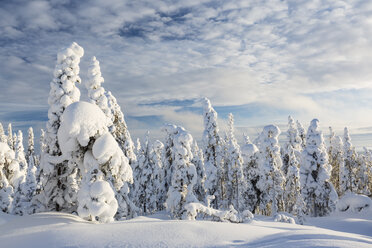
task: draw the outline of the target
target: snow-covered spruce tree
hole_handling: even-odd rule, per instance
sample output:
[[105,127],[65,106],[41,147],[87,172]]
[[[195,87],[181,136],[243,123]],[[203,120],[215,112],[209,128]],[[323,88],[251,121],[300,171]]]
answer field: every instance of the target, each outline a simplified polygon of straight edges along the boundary
[[104,81],[101,72],[99,62],[95,57],[93,57],[88,72],[88,81],[85,82],[85,85],[88,91],[88,95],[92,102],[99,106],[105,114],[112,122],[109,126],[109,130],[118,142],[124,153],[128,158],[131,166],[134,168],[136,161],[136,156],[134,150],[134,144],[132,140],[124,118],[124,115],[120,107],[117,103],[116,99],[111,92],[105,90],[101,85]]
[[355,173],[356,177],[357,191],[355,192],[359,194],[370,195],[371,193],[369,190],[368,183],[369,185],[368,171],[369,163],[371,163],[372,161],[368,161],[368,153],[365,152],[358,154],[357,159],[357,164]]
[[0,210],[7,213],[11,213],[12,209],[12,204],[14,189],[12,185],[9,181],[9,177],[10,177],[12,172],[11,168],[19,166],[15,159],[15,155],[13,150],[11,150],[7,143],[0,142]]
[[173,129],[174,136],[173,141],[174,145],[172,151],[173,160],[171,166],[173,169],[171,184],[167,194],[166,207],[173,217],[177,219],[183,219],[187,218],[186,213],[185,205],[194,202],[198,202],[193,190],[197,180],[197,175],[195,165],[191,161],[193,157],[191,149],[193,138],[184,128],[173,125],[167,125],[166,129]]
[[298,133],[300,137],[301,141],[302,150],[305,149],[306,145],[306,133],[304,128],[302,124],[297,120],[296,122]]
[[30,205],[31,198],[28,197],[29,193],[29,188],[27,184],[26,180],[28,169],[27,161],[26,161],[23,144],[23,133],[19,130],[17,135],[13,137],[16,137],[15,154],[15,159],[17,160],[19,167],[19,180],[18,187],[14,187],[14,193],[13,202],[12,213],[18,215],[23,215],[28,213],[28,209]]
[[292,117],[288,115],[288,124],[287,137],[287,141],[284,146],[284,149],[282,149],[282,159],[283,163],[282,168],[283,174],[286,175],[287,173],[288,168],[289,164],[289,158],[290,154],[289,153],[293,150],[298,161],[300,158],[300,154],[302,150],[302,140],[299,134],[299,132],[295,123]]
[[289,156],[288,159],[288,167],[286,175],[286,183],[284,193],[284,198],[285,208],[286,212],[293,214],[297,216],[300,222],[302,222],[303,216],[305,209],[305,204],[302,197],[301,192],[300,180],[299,165],[295,152],[295,149],[290,145],[287,152]]
[[10,122],[8,125],[7,133],[8,131],[7,139],[7,143],[10,148],[10,149],[14,150],[15,145],[13,137],[12,125]]
[[[43,203],[37,198],[41,197],[39,195],[42,188],[42,183],[45,182],[43,179],[40,166],[41,160],[41,154],[45,154],[46,152],[47,147],[45,137],[45,130],[43,129],[41,129],[40,137],[39,139],[40,155],[38,155],[38,161],[36,175],[36,180],[37,184],[36,191],[36,197],[33,198],[33,203],[39,205]],[[43,209],[45,207],[41,206],[40,205],[39,209]]]
[[239,146],[235,137],[234,130],[234,121],[233,116],[230,112],[228,119],[228,129],[226,147],[226,153],[225,162],[227,166],[226,194],[228,206],[233,205],[236,210],[243,212],[246,208],[244,196],[247,190],[247,186],[246,181],[244,177],[243,170],[243,161]]
[[341,170],[343,170],[344,163],[343,162],[343,143],[341,137],[332,135],[333,132],[331,130],[330,140],[330,144],[328,149],[329,163],[330,164],[332,168],[331,175],[331,181],[335,188],[338,194],[341,195],[340,186],[340,174]]
[[248,210],[254,212],[257,207],[257,199],[260,193],[259,189],[255,186],[258,180],[258,165],[257,160],[258,150],[257,146],[253,144],[250,140],[248,136],[245,136],[245,144],[241,147],[241,151],[243,160],[243,171],[244,177],[246,181],[247,186],[247,190],[244,195],[245,200],[245,204]]
[[171,183],[173,171],[173,169],[172,165],[174,161],[174,152],[173,154],[174,146],[174,138],[177,133],[177,129],[172,125],[168,124],[163,127],[162,130],[166,134],[164,146],[163,159],[162,157],[163,165],[163,186],[166,196],[165,194],[165,199],[167,198],[167,194],[169,190]]
[[196,141],[194,140],[191,148],[193,156],[191,163],[195,165],[197,174],[197,181],[194,187],[194,191],[197,198],[200,202],[207,204],[206,192],[205,185],[206,176],[204,162],[203,152],[198,146]]
[[260,212],[265,215],[275,215],[279,211],[284,211],[283,194],[283,188],[285,179],[280,169],[282,165],[278,140],[278,138],[280,131],[278,127],[274,125],[269,125],[265,126],[260,136],[260,144],[258,158],[258,179],[256,186],[260,191],[258,199]]
[[206,174],[206,180],[205,185],[208,195],[214,195],[215,197],[211,204],[212,207],[217,209],[222,207],[222,205],[225,199],[225,186],[223,164],[223,142],[219,134],[219,130],[217,122],[217,112],[213,108],[210,103],[209,99],[205,98],[203,104],[204,104],[203,109],[204,124],[203,141],[204,159]]
[[122,112],[120,107],[117,103],[116,99],[109,90],[106,95],[108,101],[108,105],[111,111],[113,125],[110,127],[110,131],[113,135],[117,141],[119,145],[128,159],[131,166],[136,163],[136,157],[134,151],[134,144],[131,138],[127,125],[125,121],[123,112]]
[[164,172],[163,163],[164,151],[164,147],[163,143],[158,140],[156,140],[152,145],[152,147],[150,157],[154,167],[154,171],[153,182],[155,188],[156,202],[156,211],[160,211],[164,209],[164,204],[166,200],[166,196],[167,192],[165,191],[164,180]]
[[364,190],[366,195],[371,195],[372,191],[372,150],[368,150],[365,146],[364,149],[364,153],[363,155],[366,168],[366,185]]
[[137,156],[137,162],[139,170],[137,176],[135,179],[135,190],[136,198],[138,202],[136,202],[136,206],[140,208],[142,214],[150,214],[156,211],[156,191],[154,181],[156,170],[155,166],[150,158],[152,152],[151,150],[152,146],[149,142],[149,132],[147,132],[144,144],[141,148]]
[[104,81],[104,77],[103,79],[100,69],[99,62],[96,58],[97,57],[92,57],[90,67],[89,65],[88,74],[88,79],[84,84],[88,91],[88,97],[90,98],[91,102],[95,104],[100,107],[100,109],[104,112],[107,117],[111,119],[112,118],[112,114],[110,108],[109,110],[108,101],[105,93],[105,89],[100,85],[105,82]]
[[333,185],[330,180],[331,170],[331,166],[328,162],[328,157],[324,141],[323,135],[319,128],[319,122],[317,119],[313,119],[309,126],[306,138],[306,147],[302,154],[302,164],[300,168],[301,190],[306,206],[306,210],[307,214],[317,217],[318,216],[323,216],[328,214],[335,209],[335,205],[338,197]]
[[25,205],[25,211],[29,214],[35,213],[38,206],[34,205],[33,202],[33,197],[35,196],[37,188],[37,180],[36,176],[37,170],[37,166],[38,160],[34,150],[34,135],[32,127],[31,126],[28,130],[28,146],[26,156],[26,158],[28,166],[26,177],[26,181],[24,189],[26,202]]
[[123,186],[127,188],[126,183],[133,181],[132,172],[127,159],[113,137],[108,131],[107,125],[109,121],[104,114],[96,105],[85,102],[77,102],[68,106],[61,117],[61,123],[58,133],[58,139],[63,156],[54,157],[55,160],[73,160],[78,167],[82,176],[81,187],[78,194],[78,206],[77,211],[80,216],[86,219],[104,222],[112,221],[114,216],[123,214],[128,208],[126,200],[125,190],[122,191]]
[[69,164],[64,161],[55,163],[48,158],[61,155],[60,145],[57,137],[57,133],[61,123],[61,117],[64,111],[71,103],[79,101],[80,97],[80,92],[75,83],[81,83],[79,75],[80,70],[79,65],[80,59],[84,53],[84,49],[74,42],[67,48],[58,53],[57,58],[57,63],[54,72],[54,78],[50,84],[51,87],[48,100],[49,105],[48,116],[48,121],[46,126],[45,145],[46,143],[45,152],[41,155],[40,172],[42,180],[42,189],[36,199],[43,205],[45,210],[71,212],[76,211],[77,184],[75,176],[77,176],[76,165],[72,163]]
[[5,134],[4,129],[2,124],[0,122],[0,142],[3,143],[7,143],[7,136]]
[[351,140],[347,126],[346,128],[345,126],[344,133],[343,141],[344,145],[344,164],[342,170],[341,172],[340,170],[340,192],[343,194],[347,192],[355,192],[356,194],[358,187],[356,181],[357,159],[357,154],[351,142]]
[[25,175],[27,172],[27,162],[23,144],[23,134],[21,130],[18,130],[18,133],[16,137],[16,142],[14,150],[15,150],[15,159],[19,162],[20,168],[23,174]]

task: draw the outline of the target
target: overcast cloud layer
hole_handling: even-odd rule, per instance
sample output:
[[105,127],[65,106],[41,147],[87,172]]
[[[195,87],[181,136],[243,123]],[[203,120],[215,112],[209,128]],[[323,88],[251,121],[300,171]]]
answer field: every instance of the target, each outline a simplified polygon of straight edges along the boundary
[[[288,113],[302,121],[306,127],[312,118],[317,117],[325,128],[330,124],[340,131],[343,126],[348,126],[355,132],[371,133],[372,119],[372,2],[361,0],[336,1],[298,0],[289,1],[269,0],[265,1],[227,0],[212,1],[200,0],[176,1],[142,0],[130,1],[116,0],[94,1],[41,1],[3,0],[0,4],[0,121],[5,122],[11,121],[20,126],[30,123],[41,128],[46,118],[48,92],[58,50],[75,41],[86,50],[81,65],[81,76],[84,81],[91,56],[96,56],[100,62],[106,89],[111,90],[123,108],[133,136],[142,137],[146,130],[150,129],[156,137],[161,137],[160,128],[165,121],[185,126],[199,139],[202,128],[201,109],[199,99],[205,96],[210,99],[222,118],[226,119],[229,112],[234,113],[239,131],[255,135],[263,124],[286,124]],[[80,87],[84,96],[84,88]]]

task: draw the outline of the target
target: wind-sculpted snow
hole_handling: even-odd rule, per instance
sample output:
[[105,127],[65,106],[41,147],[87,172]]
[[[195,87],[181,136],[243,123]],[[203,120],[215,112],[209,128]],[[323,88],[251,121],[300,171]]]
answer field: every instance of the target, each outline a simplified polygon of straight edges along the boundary
[[333,217],[309,218],[309,225],[299,225],[279,222],[275,222],[269,217],[256,216],[252,222],[239,224],[204,221],[186,221],[170,220],[166,214],[162,213],[146,217],[142,216],[130,220],[104,224],[92,224],[74,215],[59,213],[44,213],[21,217],[7,215],[0,213],[0,241],[1,247],[12,248],[35,247],[43,248],[58,247],[78,247],[83,248],[110,247],[114,248],[119,247],[280,247],[288,248],[295,247],[346,247],[368,248],[372,246],[372,223],[371,216],[358,217],[344,214]]

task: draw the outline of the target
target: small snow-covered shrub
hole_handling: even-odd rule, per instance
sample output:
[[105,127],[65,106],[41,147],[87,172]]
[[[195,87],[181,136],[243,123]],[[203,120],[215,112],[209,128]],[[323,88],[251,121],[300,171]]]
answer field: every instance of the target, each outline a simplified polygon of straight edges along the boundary
[[208,216],[212,217],[216,220],[223,222],[227,222],[238,223],[244,222],[246,223],[251,221],[254,217],[254,215],[248,210],[243,211],[241,215],[236,211],[232,205],[230,205],[230,209],[225,211],[221,210],[217,210],[210,207],[208,207],[200,203],[189,203],[185,205],[186,213],[186,219],[191,220],[195,220],[198,214],[203,214],[204,216]]
[[244,210],[241,215],[242,221],[243,223],[247,223],[251,222],[254,218],[254,216],[252,212],[248,210]]
[[372,207],[372,200],[368,197],[364,195],[361,195],[349,192],[350,193],[347,193],[338,201],[337,206],[337,210],[342,212],[346,211],[359,212],[365,209],[368,209],[372,210],[371,205]]
[[293,224],[296,224],[295,219],[293,217],[286,213],[277,213],[274,217],[274,221],[277,222],[281,222]]

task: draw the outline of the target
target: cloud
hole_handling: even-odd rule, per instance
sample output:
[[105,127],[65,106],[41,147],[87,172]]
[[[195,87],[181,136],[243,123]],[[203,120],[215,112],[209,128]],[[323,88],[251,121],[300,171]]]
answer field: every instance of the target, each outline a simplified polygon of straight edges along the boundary
[[[85,56],[81,62],[81,78],[86,81],[86,73],[90,57],[95,55],[100,61],[106,89],[111,90],[124,110],[129,124],[139,136],[148,128],[159,130],[160,121],[177,123],[186,126],[198,136],[201,132],[201,121],[196,100],[205,96],[209,97],[224,119],[225,112],[233,112],[239,126],[254,129],[267,123],[286,123],[287,114],[291,114],[306,123],[313,117],[318,117],[327,126],[333,123],[338,126],[348,125],[352,127],[367,126],[372,120],[369,114],[368,97],[361,92],[371,92],[372,35],[371,4],[367,1],[320,1],[316,0],[288,1],[273,0],[257,1],[234,0],[230,1],[175,1],[149,0],[127,1],[118,0],[96,1],[24,1],[2,1],[0,9],[0,106],[4,106],[0,113],[7,112],[6,106],[16,106],[15,111],[25,111],[23,105],[38,110],[45,109],[57,51],[75,41],[85,48]],[[156,122],[150,116],[158,116]]]

